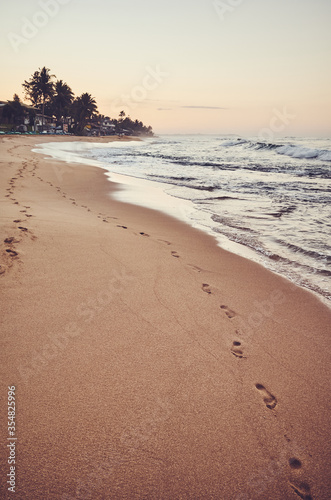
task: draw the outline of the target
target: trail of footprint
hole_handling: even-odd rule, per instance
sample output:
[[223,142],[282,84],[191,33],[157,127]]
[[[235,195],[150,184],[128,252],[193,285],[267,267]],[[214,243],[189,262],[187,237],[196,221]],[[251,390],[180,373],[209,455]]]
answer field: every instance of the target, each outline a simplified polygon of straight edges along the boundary
[[311,490],[309,485],[305,482],[301,482],[297,484],[291,483],[289,483],[291,487],[298,496],[304,500],[313,500],[313,498],[311,494]]
[[221,305],[220,307],[225,313],[229,319],[231,319],[236,316],[236,314],[233,310],[229,309],[226,305]]
[[202,283],[202,289],[205,293],[210,294],[212,293],[210,288],[209,284],[204,283],[203,285]]
[[231,349],[231,353],[235,356],[239,358],[245,358],[245,357],[241,348],[238,348],[241,346],[241,342],[237,341],[234,341]]
[[266,407],[270,409],[274,409],[275,408],[277,404],[277,400],[275,396],[274,396],[261,384],[258,383],[255,385],[256,389],[260,391],[264,397],[263,399],[265,404],[266,404]]

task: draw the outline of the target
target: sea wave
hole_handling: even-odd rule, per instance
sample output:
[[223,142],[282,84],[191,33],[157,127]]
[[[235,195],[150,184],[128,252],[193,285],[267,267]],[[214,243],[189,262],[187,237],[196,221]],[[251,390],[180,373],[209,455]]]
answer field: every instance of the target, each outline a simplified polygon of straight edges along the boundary
[[247,141],[247,140],[238,138],[237,140],[225,141],[221,142],[221,147],[232,147],[241,146],[249,149],[262,150],[274,150],[278,154],[287,156],[298,159],[317,159],[323,161],[331,161],[331,151],[329,150],[305,147],[294,144],[284,144],[253,141]]

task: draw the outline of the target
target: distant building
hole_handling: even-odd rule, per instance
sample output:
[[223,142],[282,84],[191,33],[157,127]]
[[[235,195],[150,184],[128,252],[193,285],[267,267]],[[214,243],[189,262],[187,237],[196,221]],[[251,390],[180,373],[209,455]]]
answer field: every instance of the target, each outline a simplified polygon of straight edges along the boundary
[[100,131],[101,135],[114,135],[115,133],[116,127],[114,123],[109,119],[107,118],[103,120],[100,127]]
[[[56,123],[54,122],[53,117],[45,115],[42,118],[42,114],[39,114],[39,113],[35,115],[34,126],[34,130],[37,132],[41,132],[42,130],[51,132],[53,131],[55,132],[56,127]],[[44,122],[43,120],[44,117]]]

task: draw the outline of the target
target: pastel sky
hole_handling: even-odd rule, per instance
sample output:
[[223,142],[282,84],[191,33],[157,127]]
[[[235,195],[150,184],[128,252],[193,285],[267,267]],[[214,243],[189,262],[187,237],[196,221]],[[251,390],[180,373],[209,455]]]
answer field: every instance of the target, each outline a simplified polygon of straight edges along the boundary
[[134,119],[138,118],[159,133],[229,133],[245,135],[292,135],[327,136],[331,134],[331,28],[331,0],[25,0],[1,1],[0,11],[1,63],[0,100],[11,99],[15,91],[23,98],[21,83],[36,70],[44,66],[50,68],[52,73],[69,84],[76,95],[89,91],[97,101],[100,113],[116,118],[122,109]]

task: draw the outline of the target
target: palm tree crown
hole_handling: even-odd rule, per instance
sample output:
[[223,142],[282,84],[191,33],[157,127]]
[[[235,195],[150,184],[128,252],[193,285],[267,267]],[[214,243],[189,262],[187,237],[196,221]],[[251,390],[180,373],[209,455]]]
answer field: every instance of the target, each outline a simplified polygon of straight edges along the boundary
[[42,105],[42,129],[44,122],[44,113],[45,103],[49,101],[52,97],[54,93],[54,85],[52,81],[53,77],[50,73],[49,69],[44,66],[41,70],[39,67],[39,71],[35,71],[29,81],[25,80],[22,85],[25,91],[26,97],[35,105]]
[[70,87],[65,83],[61,80],[57,80],[54,87],[54,94],[52,100],[52,111],[58,121],[68,113],[74,97],[74,95]]

